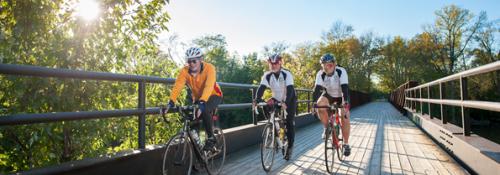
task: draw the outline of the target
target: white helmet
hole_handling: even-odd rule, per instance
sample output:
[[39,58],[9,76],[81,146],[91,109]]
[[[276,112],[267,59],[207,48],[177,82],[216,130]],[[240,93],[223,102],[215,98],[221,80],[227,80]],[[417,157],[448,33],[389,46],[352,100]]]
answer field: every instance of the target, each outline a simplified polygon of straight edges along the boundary
[[203,55],[201,49],[196,47],[193,47],[189,48],[186,52],[186,60],[188,59],[201,57]]
[[282,60],[282,58],[280,54],[274,54],[268,57],[268,62],[273,63],[277,63],[277,62]]

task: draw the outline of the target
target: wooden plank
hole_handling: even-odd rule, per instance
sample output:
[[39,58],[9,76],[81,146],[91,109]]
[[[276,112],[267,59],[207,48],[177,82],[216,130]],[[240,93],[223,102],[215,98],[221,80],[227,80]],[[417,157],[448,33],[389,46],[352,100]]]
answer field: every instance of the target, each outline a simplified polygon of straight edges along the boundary
[[351,154],[349,157],[345,157],[343,161],[347,161],[350,166],[349,165],[347,173],[351,174],[357,174],[362,161],[361,159],[364,154],[365,150],[365,149],[362,144],[365,138],[364,136],[366,135],[368,124],[363,122],[359,122],[358,123],[357,118],[352,118],[353,123],[356,123],[356,125],[350,125],[352,126],[350,137]]
[[[387,102],[374,102],[352,111],[350,144],[352,149],[352,154],[341,163],[335,158],[334,170],[336,174],[468,174],[450,156],[439,147],[408,119],[402,115]],[[273,170],[268,174],[327,174],[324,159],[324,144],[321,138],[322,124],[318,123],[297,130],[295,149],[291,161],[283,161],[281,153],[276,154]],[[227,156],[225,168],[222,174],[266,174],[261,167],[260,156],[260,148],[256,145]]]
[[374,107],[368,110],[366,110],[366,114],[367,114],[365,119],[370,123],[368,131],[369,131],[366,136],[366,143],[363,143],[364,148],[365,146],[365,151],[363,155],[360,167],[360,169],[357,174],[368,174],[370,171],[369,167],[369,163],[371,159],[375,143],[376,131],[377,127],[376,122],[377,124],[377,117],[372,115],[378,111],[373,109],[378,108],[378,105],[375,105]]
[[369,163],[369,174],[380,174],[381,172],[381,165],[383,140],[384,126],[384,122],[382,118],[381,120],[381,116],[377,116],[378,120],[377,128],[376,130],[375,143],[373,148],[373,152]]
[[391,173],[394,174],[403,174],[403,172],[401,166],[395,141],[395,132],[397,132],[397,123],[394,122],[398,120],[395,118],[400,116],[391,115],[392,116],[389,116],[388,136],[387,134],[388,142],[388,148],[390,159],[390,165]]

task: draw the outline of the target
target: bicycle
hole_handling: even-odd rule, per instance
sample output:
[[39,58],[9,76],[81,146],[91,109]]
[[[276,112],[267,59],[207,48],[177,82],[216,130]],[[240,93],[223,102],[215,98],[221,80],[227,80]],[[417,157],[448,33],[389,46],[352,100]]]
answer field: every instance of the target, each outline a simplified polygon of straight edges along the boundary
[[333,172],[333,168],[335,152],[333,149],[336,149],[338,160],[342,161],[344,156],[343,154],[344,148],[342,147],[343,143],[343,138],[340,138],[342,130],[342,124],[340,121],[340,108],[343,108],[343,105],[337,105],[335,102],[333,105],[325,106],[319,106],[315,105],[314,108],[325,108],[329,109],[328,113],[328,123],[325,135],[324,143],[325,149],[325,164],[328,172],[331,173]]
[[[162,171],[164,175],[179,174],[191,174],[193,163],[193,152],[198,161],[204,166],[208,173],[208,174],[215,175],[220,173],[224,164],[226,151],[226,147],[225,138],[222,130],[218,127],[214,126],[214,135],[216,139],[216,143],[213,150],[207,151],[202,150],[203,144],[198,136],[198,131],[190,129],[192,122],[200,122],[195,116],[198,109],[198,105],[193,105],[191,106],[181,106],[173,108],[180,114],[183,124],[182,129],[168,141],[165,152],[163,156],[163,160]],[[163,116],[170,110],[169,109],[162,109],[162,116],[167,123],[169,121]],[[218,120],[218,116],[214,115],[213,116],[214,121]]]
[[[282,103],[281,102],[270,104],[264,102],[260,102],[255,105],[254,110],[257,115],[259,114],[257,108],[259,107],[263,110],[263,106],[269,106],[271,109],[268,117],[265,117],[268,119],[264,127],[262,134],[263,141],[260,146],[261,150],[261,161],[263,168],[266,172],[269,172],[274,162],[275,153],[281,148],[283,156],[287,155],[288,147],[288,139],[285,134],[286,130],[285,120],[286,112],[282,107]],[[278,135],[275,134],[278,133]]]

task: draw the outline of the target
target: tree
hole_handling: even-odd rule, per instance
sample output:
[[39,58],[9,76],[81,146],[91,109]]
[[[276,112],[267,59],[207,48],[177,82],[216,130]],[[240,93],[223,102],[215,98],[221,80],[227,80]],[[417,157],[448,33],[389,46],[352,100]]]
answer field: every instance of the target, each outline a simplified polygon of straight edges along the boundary
[[406,41],[400,37],[396,37],[381,49],[381,58],[377,62],[376,72],[380,79],[381,83],[381,89],[385,92],[389,92],[396,88],[400,85],[413,78],[411,75],[414,68],[411,60],[407,52],[407,46]]
[[[459,66],[461,66],[461,70],[467,69],[467,62],[465,54],[473,38],[477,33],[484,25],[486,18],[486,13],[482,11],[475,21],[470,22],[475,16],[469,10],[458,7],[454,5],[449,5],[451,6],[446,6],[439,10],[435,12],[437,18],[435,22],[434,29],[433,31],[426,31],[431,33],[436,32],[436,36],[440,38],[440,40],[444,42],[444,49],[447,53],[448,59],[448,74],[454,73]],[[461,61],[462,65],[458,65],[459,61]]]
[[[170,75],[173,65],[159,50],[156,39],[160,32],[166,29],[169,18],[164,8],[167,2],[163,0],[137,1],[104,1],[99,4],[102,10],[99,18],[93,21],[85,21],[72,14],[74,10],[73,5],[78,1],[55,1],[42,0],[38,1],[1,1],[0,6],[0,59],[2,63],[35,65],[47,67],[161,76]],[[125,118],[117,119],[95,120],[72,122],[65,122],[31,125],[10,126],[0,128],[0,172],[12,172],[105,154],[137,147],[137,121]],[[77,80],[37,78],[9,76],[0,76],[0,106],[2,115],[21,113],[38,113],[133,108],[137,106],[137,85],[128,83],[85,81]],[[157,86],[149,87],[147,96],[164,97],[167,91]],[[168,130],[163,130],[162,137],[168,134]]]

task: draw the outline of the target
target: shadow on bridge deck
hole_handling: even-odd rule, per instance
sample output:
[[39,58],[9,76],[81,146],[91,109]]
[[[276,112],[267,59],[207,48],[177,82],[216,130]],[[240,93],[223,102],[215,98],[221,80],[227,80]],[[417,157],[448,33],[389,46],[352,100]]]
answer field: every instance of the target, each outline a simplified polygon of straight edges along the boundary
[[[402,116],[393,106],[386,102],[374,102],[354,109],[351,114],[351,133],[350,144],[352,148],[352,154],[340,163],[336,160],[334,170],[337,174],[468,174],[464,169],[407,118]],[[296,134],[296,141],[292,159],[288,161],[283,160],[281,154],[277,154],[271,174],[327,174],[324,162],[324,154],[323,143],[321,139],[322,125],[318,122],[299,129]],[[228,155],[223,174],[266,174],[261,166],[259,145],[255,145]]]

